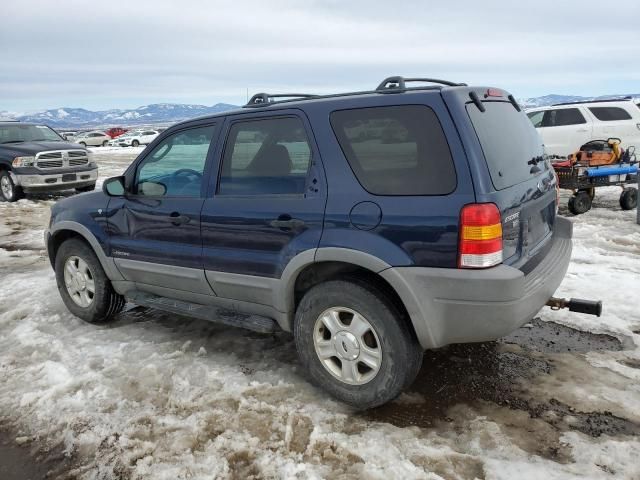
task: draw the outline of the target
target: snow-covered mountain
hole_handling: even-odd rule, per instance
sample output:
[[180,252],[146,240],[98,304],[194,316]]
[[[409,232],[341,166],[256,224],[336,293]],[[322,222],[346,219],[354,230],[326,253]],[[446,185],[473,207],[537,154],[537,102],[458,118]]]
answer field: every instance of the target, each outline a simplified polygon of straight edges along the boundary
[[551,105],[561,103],[581,101],[586,101],[607,99],[614,98],[621,98],[630,97],[636,99],[640,99],[640,93],[636,93],[634,94],[618,94],[590,97],[552,94],[543,96],[523,99],[518,99],[519,104],[526,108],[531,108]]
[[[85,128],[115,126],[126,126],[158,124],[168,124],[187,119],[234,109],[239,107],[230,104],[220,103],[210,106],[191,104],[181,104],[159,103],[139,107],[135,109],[116,109],[101,111],[92,111],[80,108],[63,107],[30,114],[0,111],[0,118],[15,118],[22,121],[47,124],[53,127],[64,128]],[[558,103],[600,99],[631,97],[640,100],[640,93],[633,94],[617,94],[592,97],[551,94],[539,97],[521,98],[517,101],[525,108],[530,108],[550,105]]]
[[0,112],[0,117],[6,116],[16,118],[22,121],[47,124],[53,127],[75,128],[116,125],[130,126],[144,124],[168,124],[187,119],[234,109],[239,107],[234,105],[219,103],[212,106],[185,104],[171,104],[163,103],[143,106],[133,109],[126,110],[122,109],[116,109],[101,111],[92,111],[80,108],[72,108],[64,107],[30,114],[12,115],[8,112]]

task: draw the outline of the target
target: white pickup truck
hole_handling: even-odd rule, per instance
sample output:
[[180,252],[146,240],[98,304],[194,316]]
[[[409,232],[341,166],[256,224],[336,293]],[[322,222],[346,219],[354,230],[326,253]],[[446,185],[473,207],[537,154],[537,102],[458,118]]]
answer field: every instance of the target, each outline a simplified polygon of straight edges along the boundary
[[629,99],[605,100],[556,104],[551,106],[535,108],[527,110],[527,115],[541,136],[546,149],[546,153],[553,156],[564,157],[578,150],[580,146],[592,140],[605,140],[609,138],[620,138],[623,149],[634,145],[640,151],[640,106]]

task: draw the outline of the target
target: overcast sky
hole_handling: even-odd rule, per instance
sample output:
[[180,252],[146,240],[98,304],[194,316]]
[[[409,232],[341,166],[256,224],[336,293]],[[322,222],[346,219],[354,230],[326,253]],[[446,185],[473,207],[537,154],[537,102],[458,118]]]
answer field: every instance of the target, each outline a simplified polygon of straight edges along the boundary
[[4,0],[0,9],[0,110],[23,112],[65,106],[92,109],[131,108],[150,103],[173,102],[211,105],[218,102],[243,103],[248,91],[323,93],[374,88],[386,75],[429,76],[506,88],[520,98],[553,93],[587,95],[640,92],[640,0],[508,1],[459,0],[450,2],[329,0],[267,1],[132,0],[128,1]]

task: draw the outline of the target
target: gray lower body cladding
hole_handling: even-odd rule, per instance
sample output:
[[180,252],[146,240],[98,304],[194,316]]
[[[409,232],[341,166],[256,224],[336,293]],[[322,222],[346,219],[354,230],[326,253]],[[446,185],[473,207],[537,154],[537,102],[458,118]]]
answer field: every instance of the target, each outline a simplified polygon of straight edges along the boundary
[[572,248],[572,223],[568,220],[558,216],[550,248],[545,257],[533,270],[526,275],[518,269],[504,265],[482,270],[444,269],[413,267],[394,267],[380,273],[396,290],[405,304],[420,342],[424,349],[440,347],[448,344],[490,341],[506,335],[531,320],[553,295],[565,276],[570,260]]

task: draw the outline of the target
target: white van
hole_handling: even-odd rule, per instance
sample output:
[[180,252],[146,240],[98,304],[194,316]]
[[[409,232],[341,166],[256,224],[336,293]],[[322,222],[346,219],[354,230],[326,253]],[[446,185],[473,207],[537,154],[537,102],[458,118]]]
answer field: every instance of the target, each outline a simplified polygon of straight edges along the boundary
[[640,106],[636,104],[630,99],[603,100],[556,104],[551,106],[530,109],[526,112],[535,127],[541,135],[547,154],[563,158],[579,149],[581,145],[593,140],[606,140],[610,138],[620,138],[623,149],[634,145],[640,154]]

